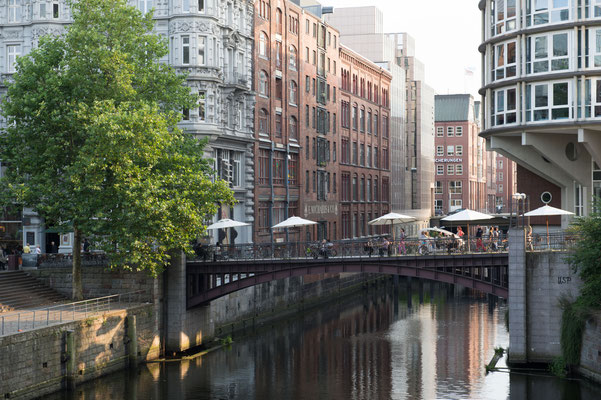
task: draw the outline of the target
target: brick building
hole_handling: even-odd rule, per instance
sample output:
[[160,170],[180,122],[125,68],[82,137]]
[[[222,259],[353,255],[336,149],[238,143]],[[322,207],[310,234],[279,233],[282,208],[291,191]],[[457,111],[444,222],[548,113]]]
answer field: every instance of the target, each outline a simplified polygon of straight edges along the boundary
[[486,157],[483,139],[479,137],[478,104],[470,94],[459,94],[457,95],[439,95],[435,96],[436,108],[435,125],[436,129],[435,146],[435,211],[437,215],[447,214],[458,209],[465,208],[481,211],[486,211],[487,190],[486,185]]
[[339,163],[341,215],[342,234],[343,238],[367,236],[374,233],[374,227],[367,225],[368,221],[386,213],[390,212],[390,87],[392,74],[342,45],[339,50],[341,67],[340,104],[340,146]]
[[[256,98],[255,119],[255,210],[256,218],[254,236],[256,242],[309,240],[325,238],[339,239],[339,206],[336,196],[337,173],[336,156],[337,113],[336,109],[338,52],[338,32],[323,23],[319,17],[304,10],[294,1],[271,2],[262,0],[255,2],[255,66],[254,71]],[[299,216],[318,222],[318,226],[301,229],[290,229],[287,238],[285,232],[273,231],[270,227],[291,216]]]

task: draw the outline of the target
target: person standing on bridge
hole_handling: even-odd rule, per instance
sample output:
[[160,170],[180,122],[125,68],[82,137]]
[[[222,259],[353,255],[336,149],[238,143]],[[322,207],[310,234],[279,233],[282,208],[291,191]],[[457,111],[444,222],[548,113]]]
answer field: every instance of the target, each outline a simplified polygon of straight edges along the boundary
[[399,241],[398,250],[399,254],[401,254],[405,255],[406,253],[406,247],[405,242],[406,236],[404,228],[401,228],[400,230]]
[[476,249],[477,251],[484,250],[484,246],[482,240],[483,232],[482,227],[478,225],[477,227],[476,236]]

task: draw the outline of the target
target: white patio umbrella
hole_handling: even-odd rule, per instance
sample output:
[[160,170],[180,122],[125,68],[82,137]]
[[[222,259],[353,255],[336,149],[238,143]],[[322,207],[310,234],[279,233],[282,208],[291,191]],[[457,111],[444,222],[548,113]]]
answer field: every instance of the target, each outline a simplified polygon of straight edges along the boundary
[[549,216],[568,215],[574,215],[574,213],[561,209],[546,205],[533,210],[528,212],[523,215],[530,217],[535,216],[546,216],[546,226],[547,240],[548,248],[550,248],[549,233],[549,225],[548,218]]
[[478,221],[487,220],[494,218],[493,216],[468,209],[463,210],[454,214],[441,219],[441,221],[452,222],[467,222],[468,252],[470,249],[470,232],[469,228],[470,222]]
[[392,212],[387,214],[386,214],[368,222],[369,225],[379,226],[390,225],[393,235],[393,242],[395,239],[395,233],[392,227],[395,224],[403,223],[408,222],[415,220],[415,218],[410,216],[405,215]]
[[[296,216],[293,216],[271,227],[273,229],[284,228],[299,227],[303,226],[316,225],[317,222],[301,218]],[[300,243],[300,234],[299,237],[299,242],[296,244]]]
[[318,223],[313,221],[312,221],[301,218],[299,217],[293,216],[273,226],[272,225],[272,229],[283,228],[297,227],[301,226],[314,225]]
[[228,219],[222,219],[206,227],[207,230],[211,229],[225,229],[235,227],[243,226],[247,226],[250,224]]
[[222,229],[226,229],[236,227],[244,226],[248,226],[250,224],[246,223],[237,221],[229,219],[225,218],[227,219],[222,219],[206,227],[207,230]]

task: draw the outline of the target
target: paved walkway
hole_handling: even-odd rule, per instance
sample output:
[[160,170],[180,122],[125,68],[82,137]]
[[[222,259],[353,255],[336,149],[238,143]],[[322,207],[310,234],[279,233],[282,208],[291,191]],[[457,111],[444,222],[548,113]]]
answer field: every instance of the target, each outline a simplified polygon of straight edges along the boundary
[[47,327],[77,320],[82,320],[111,311],[123,310],[142,303],[132,302],[133,303],[122,302],[115,302],[111,303],[105,302],[99,303],[89,300],[86,304],[74,303],[37,309],[14,311],[0,314],[0,337]]

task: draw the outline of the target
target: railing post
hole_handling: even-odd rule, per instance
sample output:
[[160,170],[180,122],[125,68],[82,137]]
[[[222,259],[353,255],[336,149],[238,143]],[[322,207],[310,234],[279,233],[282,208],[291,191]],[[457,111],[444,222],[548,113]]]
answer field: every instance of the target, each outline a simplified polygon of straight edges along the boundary
[[5,318],[3,315],[2,318],[2,335],[4,335]]
[[18,316],[17,331],[17,332],[20,331],[20,325],[21,313],[19,313]]
[[50,310],[51,309],[47,308],[47,327],[49,324],[49,316]]
[[33,310],[33,316],[32,325],[32,329],[36,328],[35,327],[36,312],[37,311]]

